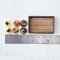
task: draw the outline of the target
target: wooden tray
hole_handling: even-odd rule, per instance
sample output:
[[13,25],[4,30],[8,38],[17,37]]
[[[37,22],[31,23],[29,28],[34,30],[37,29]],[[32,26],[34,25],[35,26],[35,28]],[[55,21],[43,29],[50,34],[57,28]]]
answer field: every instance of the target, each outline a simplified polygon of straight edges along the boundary
[[54,33],[54,16],[29,16],[29,33]]

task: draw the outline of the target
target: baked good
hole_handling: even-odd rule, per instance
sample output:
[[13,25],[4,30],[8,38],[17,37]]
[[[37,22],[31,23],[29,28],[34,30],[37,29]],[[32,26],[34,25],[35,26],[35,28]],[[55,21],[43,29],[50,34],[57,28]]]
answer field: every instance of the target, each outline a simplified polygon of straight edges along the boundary
[[5,22],[6,26],[10,26],[10,21],[7,21]]
[[24,27],[27,25],[27,21],[23,20],[20,22],[20,24],[23,28]]
[[19,20],[15,20],[14,22],[14,26],[19,27],[20,25],[20,21]]
[[19,28],[15,27],[13,28],[12,29],[12,33],[19,33]]
[[27,32],[27,29],[25,28],[21,28],[20,31],[23,35],[24,34]]
[[7,28],[6,31],[7,32],[11,33],[9,32],[11,32],[11,28]]

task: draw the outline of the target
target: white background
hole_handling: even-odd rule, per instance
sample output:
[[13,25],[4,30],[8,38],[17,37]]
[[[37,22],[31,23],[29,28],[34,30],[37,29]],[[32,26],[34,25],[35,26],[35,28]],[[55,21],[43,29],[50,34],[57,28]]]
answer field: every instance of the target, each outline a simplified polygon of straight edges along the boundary
[[11,44],[13,45],[4,44],[5,42],[5,31],[4,33],[5,29],[4,24],[5,20],[11,20],[17,18],[21,19],[25,19],[28,20],[28,16],[34,15],[39,16],[55,16],[56,17],[55,22],[55,34],[60,34],[60,1],[58,0],[0,0],[0,60],[60,60],[60,45],[50,45],[46,44],[48,45],[40,44],[24,44],[26,45],[22,44],[23,45],[19,44],[15,44],[17,45]]

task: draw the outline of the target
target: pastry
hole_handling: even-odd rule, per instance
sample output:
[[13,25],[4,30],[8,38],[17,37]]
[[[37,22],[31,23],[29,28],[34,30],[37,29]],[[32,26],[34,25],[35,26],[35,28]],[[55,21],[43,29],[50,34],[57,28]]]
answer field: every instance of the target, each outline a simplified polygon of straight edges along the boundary
[[5,22],[6,26],[10,26],[10,21],[7,21]]
[[19,28],[15,27],[12,29],[12,33],[19,33]]
[[7,32],[11,33],[9,32],[11,32],[11,28],[7,28],[6,31]]
[[20,21],[19,20],[15,20],[14,22],[14,26],[19,27],[20,23]]
[[22,20],[20,23],[21,26],[24,27],[28,24],[27,23],[25,20]]
[[21,28],[20,31],[23,35],[24,34],[27,32],[27,29],[25,28]]

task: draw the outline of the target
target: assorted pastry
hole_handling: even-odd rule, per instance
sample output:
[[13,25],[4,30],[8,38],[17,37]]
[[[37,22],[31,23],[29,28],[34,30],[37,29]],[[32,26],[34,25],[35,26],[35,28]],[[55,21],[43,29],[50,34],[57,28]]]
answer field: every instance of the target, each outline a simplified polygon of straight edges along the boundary
[[20,31],[23,35],[24,34],[27,32],[27,29],[25,28],[21,28]]
[[[19,20],[15,20],[13,23],[14,27],[13,28],[9,28],[10,27],[11,27],[10,21],[6,21],[5,23],[8,28],[6,29],[6,32],[11,33],[9,32],[13,33],[17,33],[21,32],[19,33],[24,34],[28,31],[26,30],[28,29],[24,28],[27,24],[27,21],[23,20],[20,22]],[[21,25],[21,29],[20,27]]]
[[19,27],[20,25],[20,21],[19,20],[15,20],[14,22],[14,26],[15,26]]
[[11,28],[7,28],[6,31],[7,32],[11,33],[9,32],[11,32]]
[[10,21],[7,21],[5,22],[6,26],[10,26]]
[[19,33],[19,28],[15,27],[13,28],[12,29],[12,33]]
[[24,27],[27,25],[27,21],[23,20],[20,22],[20,24],[23,28]]

